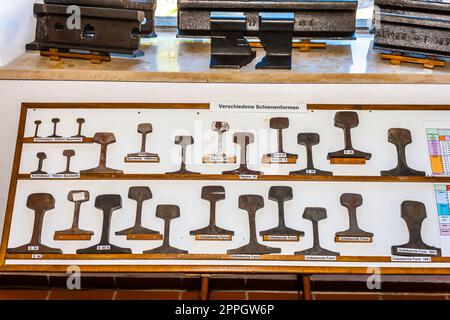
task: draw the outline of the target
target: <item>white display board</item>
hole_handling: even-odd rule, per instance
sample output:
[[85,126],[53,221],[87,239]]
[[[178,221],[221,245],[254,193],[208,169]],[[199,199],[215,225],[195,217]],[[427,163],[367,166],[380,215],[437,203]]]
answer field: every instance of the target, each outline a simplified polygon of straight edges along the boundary
[[[111,259],[107,260],[7,260],[6,264],[51,265],[75,263],[81,265],[197,265],[334,266],[371,266],[374,260],[352,262],[351,257],[391,257],[391,246],[408,242],[408,231],[400,213],[400,204],[406,200],[421,201],[427,209],[427,218],[422,225],[422,238],[428,244],[441,248],[443,258],[450,254],[450,242],[439,234],[433,183],[385,182],[285,181],[281,177],[278,181],[170,180],[70,180],[64,181],[18,180],[8,247],[23,245],[29,241],[34,215],[25,205],[28,194],[45,192],[53,194],[57,206],[45,216],[42,240],[45,245],[62,249],[65,254],[74,254],[76,250],[96,244],[100,236],[102,213],[93,206],[95,197],[102,194],[121,194],[123,207],[112,215],[111,243],[132,249],[134,254],[159,246],[161,241],[131,241],[122,236],[115,236],[113,232],[133,226],[135,217],[136,203],[127,197],[129,186],[149,186],[154,198],[144,203],[143,224],[147,227],[162,232],[163,221],[155,217],[155,209],[158,204],[175,204],[181,208],[181,217],[172,221],[171,244],[192,254],[223,254],[248,242],[248,215],[238,208],[238,196],[245,194],[257,194],[264,197],[265,207],[258,211],[256,218],[257,232],[274,227],[278,224],[277,204],[267,198],[270,186],[289,186],[293,188],[294,199],[286,203],[286,225],[306,233],[300,242],[264,242],[264,244],[281,249],[281,255],[291,255],[312,245],[312,223],[301,217],[305,207],[322,207],[327,209],[327,219],[318,223],[322,247],[339,252],[343,259],[329,262],[280,260],[251,261],[210,259],[198,260]],[[318,132],[322,140],[313,150],[315,166],[320,169],[331,171],[337,176],[379,176],[381,170],[387,170],[396,166],[397,157],[394,145],[386,141],[388,128],[406,128],[411,131],[413,143],[406,148],[408,163],[412,168],[430,173],[425,124],[434,121],[450,123],[450,113],[442,111],[358,111],[360,125],[352,130],[353,147],[373,155],[366,165],[330,165],[326,153],[343,149],[343,131],[333,126],[334,110],[311,110],[303,114],[282,114],[290,119],[290,127],[284,131],[284,151],[299,154],[298,164],[261,165],[262,154],[276,151],[276,131],[269,128],[269,120],[275,114],[212,112],[208,110],[130,109],[98,109],[86,107],[73,109],[28,109],[24,137],[34,136],[34,120],[44,121],[39,130],[41,136],[51,135],[53,129],[52,118],[59,118],[58,134],[64,136],[76,135],[77,127],[76,119],[82,117],[87,119],[82,133],[90,137],[97,132],[114,132],[117,142],[108,147],[108,166],[122,170],[127,174],[161,174],[179,169],[181,148],[173,143],[175,135],[193,135],[195,145],[188,147],[188,170],[201,172],[205,176],[236,168],[236,164],[201,164],[202,155],[217,151],[217,136],[211,129],[212,121],[228,121],[231,130],[225,134],[225,152],[231,155],[240,155],[232,139],[232,133],[237,131],[254,132],[256,141],[249,149],[249,168],[264,171],[264,176],[287,175],[290,171],[302,169],[306,164],[305,148],[297,144],[297,134],[303,132]],[[19,172],[26,175],[37,168],[36,152],[46,152],[47,156],[43,169],[52,174],[65,169],[65,158],[61,155],[64,149],[75,149],[71,170],[78,171],[94,167],[98,164],[99,146],[94,144],[32,144],[23,144]],[[208,225],[209,203],[200,198],[201,188],[209,185],[225,186],[226,199],[217,204],[217,220],[220,227],[236,231],[232,241],[197,242],[188,232]],[[360,193],[364,202],[358,209],[358,221],[361,228],[374,234],[373,243],[334,243],[334,233],[348,229],[348,211],[338,203],[341,193]],[[96,232],[91,241],[54,241],[54,231],[70,228],[73,212],[73,203],[67,201],[67,193],[72,190],[89,190],[92,199],[82,206],[80,228]],[[140,136],[137,132],[137,124],[146,122],[153,123],[153,132],[148,136],[147,151],[160,154],[160,164],[134,164],[124,162],[124,155],[140,150]],[[381,261],[374,263],[382,267],[431,267],[448,268],[448,262],[410,263]]]

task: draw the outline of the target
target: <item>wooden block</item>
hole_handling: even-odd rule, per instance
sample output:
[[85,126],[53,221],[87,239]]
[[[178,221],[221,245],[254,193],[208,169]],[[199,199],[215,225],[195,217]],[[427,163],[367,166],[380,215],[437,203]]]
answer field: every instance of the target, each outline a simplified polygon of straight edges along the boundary
[[373,241],[373,237],[349,237],[335,236],[335,242],[344,243],[372,243]]
[[351,165],[355,164],[359,165],[363,165],[366,163],[366,159],[364,158],[331,158],[330,161],[331,164],[336,164]]
[[163,240],[163,235],[161,234],[127,234],[127,240]]
[[237,161],[237,157],[235,156],[231,156],[219,157],[216,155],[204,155],[202,159],[202,163],[217,164],[236,163]]
[[87,241],[91,240],[92,235],[88,234],[56,234],[55,232],[54,239],[54,240],[63,241]]
[[275,241],[292,242],[296,242],[300,241],[301,238],[298,236],[280,235],[264,235],[263,237],[263,241]]
[[230,235],[195,235],[195,240],[198,241],[230,241],[232,240],[232,236]]
[[392,65],[399,65],[403,62],[418,64],[420,64],[425,68],[430,69],[434,69],[434,67],[444,67],[446,66],[446,62],[442,60],[433,59],[429,58],[420,58],[412,57],[407,55],[403,55],[396,53],[392,54],[380,54],[380,57],[385,60],[389,60]]
[[262,163],[265,164],[296,164],[297,162],[297,157],[290,156],[284,157],[274,157],[270,155],[264,155],[262,158]]

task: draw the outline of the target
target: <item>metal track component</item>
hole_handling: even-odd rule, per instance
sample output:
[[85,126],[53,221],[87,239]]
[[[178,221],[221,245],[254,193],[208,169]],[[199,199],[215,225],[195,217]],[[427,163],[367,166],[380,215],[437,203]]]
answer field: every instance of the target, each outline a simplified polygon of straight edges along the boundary
[[70,51],[75,50],[105,53],[117,53],[133,55],[141,55],[144,53],[139,49],[140,41],[141,27],[145,17],[143,12],[134,10],[90,7],[80,7],[81,21],[81,28],[69,29],[68,22],[72,14],[66,5],[34,4],[34,12],[37,18],[36,35],[36,40],[27,45],[27,49],[34,50],[47,50],[53,48]]
[[450,56],[450,1],[424,0],[376,0],[375,4],[378,8],[375,12],[375,26],[376,32],[374,40],[374,49],[385,51],[403,52],[408,54],[423,54],[431,56],[441,56],[446,57]]
[[355,30],[356,12],[358,0],[320,1],[288,0],[279,1],[275,0],[178,0],[178,30],[180,36],[210,36],[211,31],[210,16],[213,11],[243,13],[246,17],[246,36],[256,36],[261,30],[260,19],[259,14],[263,12],[282,12],[294,14],[294,36],[305,38],[353,38]]
[[155,12],[157,4],[157,0],[44,0],[44,3],[49,4],[68,5],[66,6],[75,5],[89,7],[114,8],[119,9],[126,9],[142,11],[145,13],[145,18],[142,24],[142,28],[141,33],[146,36],[156,36],[156,33],[154,32],[155,16]]

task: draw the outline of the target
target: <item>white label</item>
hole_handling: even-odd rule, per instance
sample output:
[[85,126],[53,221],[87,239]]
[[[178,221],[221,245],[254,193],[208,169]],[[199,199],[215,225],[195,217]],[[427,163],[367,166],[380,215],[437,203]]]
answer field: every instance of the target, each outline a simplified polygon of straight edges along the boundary
[[34,142],[82,142],[84,138],[80,137],[73,138],[71,137],[60,137],[56,138],[46,137],[36,137],[35,139],[34,137]]
[[51,174],[31,174],[31,179],[47,179],[51,178]]
[[79,192],[77,193],[73,193],[72,195],[73,201],[83,201],[87,200],[86,198],[86,194],[83,192]]
[[344,154],[347,155],[354,155],[354,150],[344,150]]
[[314,169],[307,169],[306,172],[308,174],[316,174],[316,170]]
[[273,156],[275,158],[286,158],[286,153],[274,153]]
[[28,251],[38,251],[39,250],[39,246],[28,246]]
[[309,255],[305,255],[305,260],[310,261],[336,261],[336,256],[323,256]]
[[210,110],[218,112],[218,111],[222,112],[226,111],[231,112],[241,112],[264,113],[307,113],[307,104],[300,102],[256,102],[252,101],[248,102],[222,102],[212,101],[210,104]]
[[371,242],[371,238],[369,237],[347,237],[343,236],[345,237],[338,237],[339,242],[340,241],[357,242]]
[[108,245],[99,245],[98,247],[97,245],[97,250],[102,251],[106,251],[111,249],[112,248]]
[[431,262],[431,257],[410,257],[396,256],[392,256],[391,259],[392,262]]
[[260,255],[244,254],[235,254],[237,255],[232,255],[232,258],[236,259],[240,259],[251,260],[260,259]]
[[80,178],[80,174],[78,173],[74,173],[76,174],[32,174],[30,175],[31,179],[78,179]]
[[401,253],[416,254],[432,255],[436,255],[439,253],[435,250],[420,249],[408,248],[403,248],[399,247],[401,248],[397,248],[397,252]]
[[43,257],[43,255],[41,254],[32,254],[32,259],[42,259]]
[[158,162],[159,160],[159,158],[157,157],[128,157],[127,155],[126,160],[129,161],[147,161]]
[[253,180],[257,179],[258,176],[256,175],[239,175],[239,178],[243,180]]
[[289,160],[286,158],[276,158],[272,157],[270,161],[273,163],[285,163]]

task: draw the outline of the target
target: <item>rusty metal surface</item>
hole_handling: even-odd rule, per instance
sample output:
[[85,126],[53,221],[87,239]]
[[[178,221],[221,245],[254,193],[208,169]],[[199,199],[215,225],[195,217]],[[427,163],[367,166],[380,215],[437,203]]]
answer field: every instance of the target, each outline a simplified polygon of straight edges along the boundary
[[326,208],[312,207],[306,207],[303,214],[303,219],[310,220],[312,224],[313,230],[313,245],[311,248],[304,250],[295,252],[294,255],[309,255],[318,256],[322,255],[327,256],[339,256],[341,253],[330,251],[332,250],[325,249],[320,246],[319,229],[318,225],[319,221],[327,218]]
[[238,169],[228,171],[224,171],[223,174],[244,175],[258,175],[262,174],[262,172],[249,169],[247,165],[247,153],[248,145],[254,143],[254,134],[246,132],[236,132],[233,137],[234,144],[239,144],[240,148],[240,165]]
[[77,173],[70,170],[71,159],[74,155],[75,157],[75,151],[70,149],[68,150],[64,150],[63,152],[63,156],[66,157],[66,168],[64,171],[57,173],[60,174],[65,174],[69,175],[71,174],[75,174]]
[[191,231],[190,235],[227,235],[234,236],[234,231],[224,229],[216,225],[216,206],[217,202],[225,199],[225,190],[223,186],[206,186],[202,188],[201,198],[209,202],[210,204],[210,214],[209,225],[203,228]]
[[313,160],[312,147],[320,143],[320,138],[319,134],[315,133],[300,133],[297,137],[297,143],[306,147],[307,155],[307,167],[304,169],[296,171],[292,171],[288,174],[293,175],[323,175],[330,176],[334,174],[332,172],[316,169],[314,166]]
[[257,195],[241,195],[239,198],[239,208],[247,211],[249,220],[249,243],[239,248],[233,249],[227,251],[228,254],[264,254],[281,253],[281,248],[275,248],[263,245],[258,242],[256,231],[256,214],[258,210],[264,207],[264,197]]
[[29,243],[15,248],[9,248],[7,251],[10,253],[18,253],[49,254],[61,254],[63,253],[61,249],[52,248],[47,246],[43,245],[41,241],[43,222],[45,213],[50,210],[54,209],[55,205],[55,201],[54,197],[50,194],[46,193],[37,193],[28,195],[26,207],[34,211],[34,221],[32,234],[31,239]]
[[145,20],[142,26],[142,34],[147,34],[149,35],[154,33],[154,15],[156,8],[157,4],[157,0],[44,0],[44,3],[48,4],[71,5],[75,5],[89,7],[98,7],[109,8],[126,9],[142,11],[145,13]]
[[116,142],[114,134],[109,132],[103,132],[101,133],[95,133],[93,140],[94,142],[101,145],[99,163],[97,167],[91,169],[85,170],[80,171],[80,173],[85,174],[103,174],[114,173],[121,174],[124,172],[121,170],[114,169],[106,167],[107,159],[107,149],[108,145]]
[[58,124],[60,121],[60,119],[58,118],[54,118],[51,120],[53,124],[53,134],[47,137],[50,138],[60,138],[63,136],[57,135],[57,128]]
[[387,50],[408,53],[412,53],[446,57],[450,56],[450,2],[446,1],[429,1],[407,0],[394,1],[390,0],[376,0],[375,3],[379,9],[376,18],[376,34],[374,40],[374,49]]
[[412,143],[411,133],[408,129],[398,128],[392,128],[388,130],[388,141],[396,146],[397,154],[397,166],[393,169],[385,171],[381,171],[381,176],[424,176],[427,174],[425,172],[412,169],[408,166],[406,159],[406,154],[405,149],[408,144]]
[[340,201],[341,205],[347,208],[349,216],[349,227],[347,230],[335,233],[337,237],[373,237],[373,233],[365,231],[359,228],[357,218],[357,213],[356,209],[363,204],[363,197],[359,194],[347,193],[341,194]]
[[191,136],[176,136],[175,139],[174,143],[181,146],[181,162],[180,169],[176,171],[172,172],[167,172],[167,174],[199,174],[201,173],[195,172],[193,172],[186,169],[187,151],[187,146],[195,144],[194,143],[194,138]]
[[140,186],[129,187],[128,198],[136,201],[136,215],[135,222],[134,226],[117,232],[114,234],[119,235],[150,235],[159,234],[159,232],[154,230],[149,229],[142,226],[142,211],[143,203],[148,200],[152,199],[152,195],[151,191],[149,187]]
[[186,36],[209,36],[211,31],[210,26],[209,19],[211,12],[215,11],[230,12],[241,12],[245,14],[247,18],[247,35],[255,35],[260,31],[259,12],[292,12],[294,15],[294,35],[298,37],[328,38],[345,37],[353,37],[355,29],[357,1],[348,0],[338,1],[314,1],[292,0],[288,1],[232,0],[178,0],[178,23],[179,35]]
[[159,156],[158,155],[154,153],[150,153],[146,152],[146,147],[147,137],[153,130],[152,124],[148,123],[142,123],[138,125],[137,132],[141,134],[141,149],[139,152],[135,153],[128,154],[127,157],[142,157],[155,158],[159,158]]
[[46,174],[48,173],[42,170],[43,166],[43,163],[46,158],[47,160],[47,156],[46,153],[42,152],[38,152],[36,155],[39,161],[38,162],[38,166],[37,170],[34,171],[30,173],[33,174]]
[[70,13],[67,13],[67,6],[63,5],[41,4],[35,4],[34,8],[34,12],[37,18],[36,37],[35,41],[27,45],[27,49],[34,50],[46,50],[54,48],[61,50],[79,50],[91,52],[108,53],[119,53],[133,55],[141,55],[140,44],[140,40],[141,24],[144,20],[144,13],[140,11],[123,9],[102,8],[92,7],[80,7],[81,13],[81,29],[76,29],[69,30],[67,23]]
[[76,121],[78,125],[78,130],[76,135],[72,136],[72,138],[85,138],[84,134],[83,136],[82,133],[82,129],[84,122],[85,124],[85,119],[83,118],[77,118]]
[[401,216],[406,223],[409,234],[409,239],[407,243],[396,246],[392,246],[391,250],[393,255],[408,256],[441,256],[441,249],[433,246],[427,245],[422,239],[421,231],[423,222],[427,216],[425,206],[423,203],[415,201],[404,201],[401,205]]
[[270,120],[270,124],[269,124],[271,129],[277,130],[277,150],[275,154],[273,153],[267,154],[266,156],[270,158],[275,157],[276,154],[283,154],[283,158],[293,158],[298,159],[298,155],[285,152],[284,150],[283,143],[283,130],[289,128],[289,119],[285,117],[278,117],[276,118],[271,118]]
[[171,220],[175,219],[180,217],[180,208],[175,205],[158,205],[156,209],[156,217],[164,220],[164,235],[163,242],[161,246],[150,250],[144,251],[145,254],[153,253],[170,254],[172,253],[177,254],[187,254],[189,251],[179,249],[171,246],[170,243],[170,228]]
[[77,254],[113,254],[128,253],[132,253],[131,249],[127,248],[123,248],[110,243],[111,221],[112,216],[113,212],[121,208],[122,208],[122,199],[120,195],[116,194],[106,194],[97,196],[95,202],[95,207],[103,212],[103,217],[102,230],[99,244],[86,248],[76,250]]
[[79,219],[81,206],[84,202],[88,202],[90,198],[90,193],[85,190],[74,190],[69,192],[68,197],[68,201],[73,202],[74,204],[74,212],[73,216],[72,225],[70,229],[63,230],[55,232],[55,235],[71,235],[78,236],[83,235],[90,236],[94,235],[94,232],[85,230],[79,228]]
[[39,138],[38,132],[39,134],[39,128],[42,123],[42,121],[40,120],[36,120],[35,122],[34,120],[35,128],[34,138]]
[[343,150],[338,151],[329,153],[327,159],[336,158],[363,158],[369,161],[372,155],[369,153],[363,152],[353,148],[352,144],[351,133],[351,129],[357,127],[359,124],[359,118],[357,112],[347,111],[344,111],[335,113],[334,123],[335,127],[341,128],[344,132],[344,136],[345,146]]
[[297,230],[287,227],[285,223],[285,216],[284,203],[293,199],[293,192],[291,187],[285,186],[274,186],[269,189],[269,199],[277,202],[278,206],[278,226],[271,229],[260,232],[260,236],[269,236],[273,235],[286,236],[292,236],[303,237],[305,233],[302,231]]

